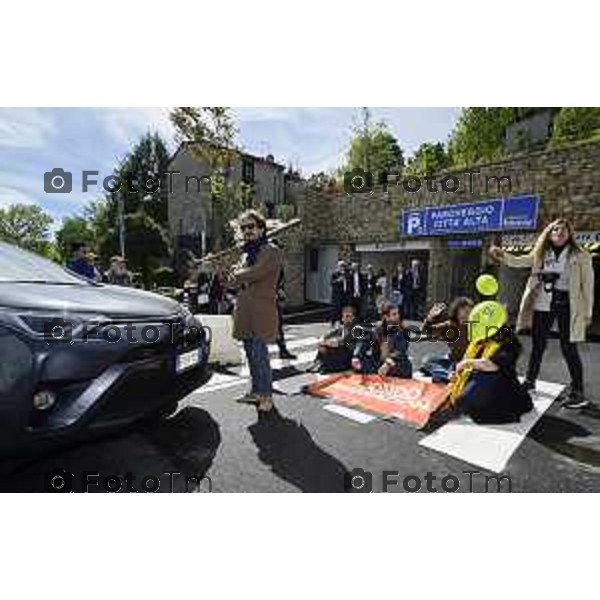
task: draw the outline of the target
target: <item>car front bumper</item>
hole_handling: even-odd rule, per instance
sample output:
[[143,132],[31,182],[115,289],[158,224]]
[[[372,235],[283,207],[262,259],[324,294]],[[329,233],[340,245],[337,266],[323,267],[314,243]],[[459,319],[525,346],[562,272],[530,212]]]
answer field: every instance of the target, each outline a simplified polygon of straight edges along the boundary
[[[16,457],[49,450],[69,442],[88,439],[102,432],[115,431],[156,414],[174,409],[178,401],[208,381],[212,375],[208,367],[209,345],[205,338],[186,345],[160,345],[138,348],[100,343],[49,347],[45,343],[33,342],[17,332],[1,331],[0,336],[0,354],[6,354],[5,348],[11,348],[14,367],[0,374],[0,457]],[[41,390],[51,390],[57,395],[54,407],[44,411],[34,409],[33,396]],[[177,372],[177,357],[195,350],[198,352],[198,361],[181,372]]]

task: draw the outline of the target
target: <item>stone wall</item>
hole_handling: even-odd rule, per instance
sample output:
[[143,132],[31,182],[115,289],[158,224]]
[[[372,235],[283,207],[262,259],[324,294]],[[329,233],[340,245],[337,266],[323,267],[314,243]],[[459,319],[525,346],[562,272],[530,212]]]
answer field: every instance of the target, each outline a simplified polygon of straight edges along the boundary
[[[400,239],[399,225],[402,212],[404,208],[460,203],[527,193],[539,194],[542,198],[539,222],[543,224],[559,216],[570,218],[578,229],[600,229],[600,142],[590,142],[552,151],[516,156],[506,161],[472,167],[470,172],[479,171],[480,175],[473,175],[473,190],[469,190],[469,178],[464,171],[446,171],[434,177],[436,182],[447,176],[457,176],[462,186],[456,193],[443,192],[439,184],[437,193],[428,190],[423,179],[421,190],[416,193],[407,193],[401,185],[389,184],[387,192],[376,186],[371,194],[329,193],[313,188],[307,190],[301,213],[305,227],[307,241],[359,243],[363,242],[396,241]],[[510,176],[512,186],[503,180],[498,188],[493,178],[485,190],[486,177]]]
[[[464,170],[443,172],[429,180],[429,188],[437,187],[437,192],[427,188],[426,180],[421,180],[421,189],[415,193],[408,193],[401,184],[388,183],[387,190],[377,186],[369,193],[351,193],[308,188],[298,214],[303,221],[305,245],[336,244],[340,249],[340,254],[352,260],[357,258],[354,248],[357,243],[400,242],[407,239],[402,235],[400,226],[403,209],[430,206],[436,206],[533,193],[542,197],[538,221],[539,229],[558,216],[569,218],[579,230],[600,230],[600,142],[586,142],[555,150],[518,155],[496,163],[469,168],[470,176]],[[451,292],[448,279],[448,264],[452,258],[442,238],[430,238],[428,293],[429,298],[444,298]],[[498,234],[483,234],[482,265],[485,261],[486,246],[493,241],[498,241]],[[458,179],[460,187],[455,193],[443,191],[441,183],[446,177],[446,188],[454,188],[453,176]],[[407,183],[416,188],[416,180]],[[510,186],[507,179],[495,178],[510,177]]]

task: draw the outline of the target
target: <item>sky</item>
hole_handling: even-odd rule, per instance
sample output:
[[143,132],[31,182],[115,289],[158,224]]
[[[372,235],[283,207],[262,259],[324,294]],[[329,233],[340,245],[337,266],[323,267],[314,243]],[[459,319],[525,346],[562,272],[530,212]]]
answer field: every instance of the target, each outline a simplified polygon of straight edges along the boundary
[[[156,131],[165,139],[171,152],[177,147],[167,108],[0,108],[0,208],[15,203],[38,203],[55,219],[54,228],[58,227],[63,217],[80,214],[83,206],[102,195],[96,187],[83,194],[81,187],[82,170],[100,171],[100,179],[112,173],[115,163],[126,154],[146,131]],[[328,108],[306,107],[280,108],[246,108],[233,108],[239,131],[239,142],[247,152],[261,156],[273,154],[276,161],[287,166],[291,164],[305,175],[337,168],[349,146],[352,126],[361,113],[358,108]],[[406,155],[411,155],[424,141],[446,141],[460,114],[460,108],[372,108],[373,121],[384,120],[398,139]],[[60,168],[73,173],[73,191],[69,193],[44,193],[44,173]]]

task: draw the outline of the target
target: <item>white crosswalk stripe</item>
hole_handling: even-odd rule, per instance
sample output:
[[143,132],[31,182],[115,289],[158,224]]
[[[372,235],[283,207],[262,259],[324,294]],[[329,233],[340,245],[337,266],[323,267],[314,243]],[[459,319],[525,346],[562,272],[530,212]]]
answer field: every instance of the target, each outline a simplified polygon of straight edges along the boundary
[[[274,391],[287,395],[294,395],[300,393],[303,387],[321,377],[319,374],[303,372],[305,368],[312,364],[316,356],[319,338],[315,337],[306,337],[295,339],[291,339],[286,343],[286,347],[298,357],[292,360],[278,358],[279,348],[275,345],[269,345],[270,362],[274,379],[273,387]],[[215,372],[208,383],[194,392],[195,395],[211,394],[238,387],[249,388],[250,377],[249,368],[246,361],[243,364],[235,367],[230,367],[226,373]],[[323,408],[334,414],[361,424],[365,424],[377,419],[373,416],[356,410],[332,404],[324,399]]]
[[[315,337],[305,337],[287,342],[287,348],[298,356],[293,360],[277,358],[279,348],[275,345],[269,345],[270,362],[275,382],[274,389],[283,393],[297,393],[303,385],[314,378],[301,371],[312,363],[316,356],[319,338]],[[242,365],[231,367],[225,373],[215,372],[208,383],[194,392],[196,394],[209,394],[248,383],[250,374],[248,365],[245,361]],[[303,379],[303,384],[299,383],[298,377]]]

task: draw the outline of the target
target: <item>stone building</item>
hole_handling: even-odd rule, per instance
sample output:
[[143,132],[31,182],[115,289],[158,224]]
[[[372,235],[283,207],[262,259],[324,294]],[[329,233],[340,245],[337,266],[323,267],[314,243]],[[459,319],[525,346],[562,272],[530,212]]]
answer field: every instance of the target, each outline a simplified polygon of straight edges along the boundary
[[[211,230],[211,213],[212,207],[209,178],[210,172],[209,165],[192,152],[192,143],[182,143],[174,155],[169,166],[171,185],[168,192],[168,211],[170,231],[176,250],[182,249],[189,250],[197,256],[202,256],[211,250],[214,236]],[[252,187],[252,200],[253,206],[262,210],[267,217],[275,217],[286,202],[285,185],[285,170],[283,166],[275,162],[273,156],[259,157],[240,152],[232,163],[227,179],[234,185],[243,182]]]
[[[423,181],[417,192],[417,180],[389,183],[386,188],[376,187],[368,193],[329,192],[313,188],[307,189],[298,211],[303,223],[304,259],[304,300],[329,302],[329,278],[339,258],[384,268],[389,277],[398,264],[408,265],[413,258],[419,258],[427,269],[427,301],[448,300],[459,294],[474,295],[474,281],[481,271],[494,269],[487,256],[487,249],[491,243],[502,244],[514,251],[526,251],[537,233],[551,220],[560,216],[570,218],[591,250],[597,251],[600,238],[600,143],[588,142],[554,150],[517,155],[493,164],[478,165],[467,171],[445,172]],[[524,282],[525,273],[503,267],[498,269],[502,288],[502,299],[508,302],[511,313],[515,313]],[[426,228],[410,228],[407,219],[410,215],[427,217],[429,224]],[[302,297],[302,290],[293,290],[292,297]]]

